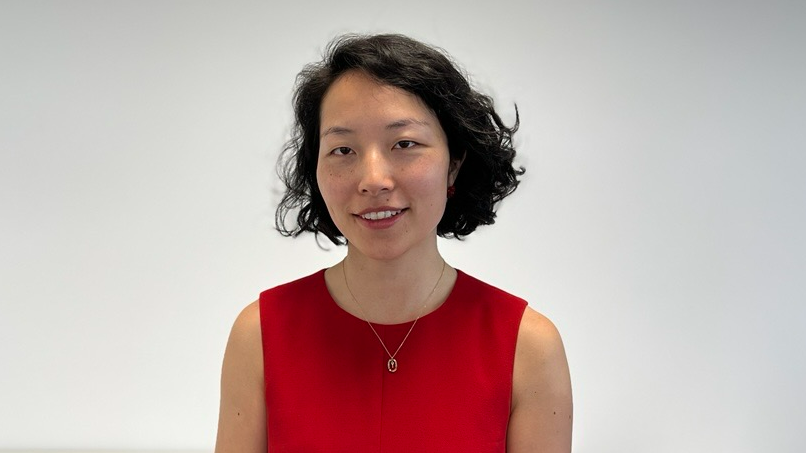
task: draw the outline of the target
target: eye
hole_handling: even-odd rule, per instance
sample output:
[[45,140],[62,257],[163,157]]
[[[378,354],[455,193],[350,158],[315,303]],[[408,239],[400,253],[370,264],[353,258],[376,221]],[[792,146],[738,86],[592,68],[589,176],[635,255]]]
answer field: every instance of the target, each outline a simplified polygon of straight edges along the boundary
[[347,155],[351,153],[352,153],[352,149],[348,147],[338,147],[332,150],[331,149],[331,154],[338,155]]
[[414,147],[414,146],[418,145],[418,143],[410,140],[402,140],[396,143],[394,148],[399,149],[405,149]]

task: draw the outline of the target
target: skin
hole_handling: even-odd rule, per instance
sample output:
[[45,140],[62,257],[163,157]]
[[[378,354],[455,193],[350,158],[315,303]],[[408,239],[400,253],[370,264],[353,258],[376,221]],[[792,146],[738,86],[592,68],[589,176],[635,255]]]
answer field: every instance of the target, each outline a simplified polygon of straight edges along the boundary
[[[438,281],[444,262],[437,248],[436,229],[445,207],[447,187],[452,184],[461,168],[461,161],[450,161],[446,136],[437,119],[418,97],[396,88],[381,85],[362,73],[349,72],[338,79],[329,89],[322,102],[317,180],[332,219],[348,240],[348,252],[345,260],[324,272],[328,289],[339,307],[354,315],[381,324],[402,323],[434,310],[446,299],[456,280],[456,270],[446,265],[444,275]],[[507,452],[567,453],[571,451],[572,401],[568,367],[560,335],[548,319],[527,307],[519,328],[514,367],[511,411],[507,439]],[[266,452],[266,415],[264,403],[262,351],[258,303],[254,302],[243,310],[234,324],[225,354],[221,385],[221,405],[216,453]],[[379,207],[393,208],[402,211],[387,228],[372,228],[356,214]],[[363,312],[355,305],[346,287],[345,276],[355,297],[362,302]],[[438,280],[434,294],[427,297]]]
[[[381,85],[361,73],[347,73],[336,81],[324,97],[321,108],[321,131],[317,181],[331,218],[348,240],[348,252],[345,262],[347,277],[361,275],[360,281],[353,277],[351,287],[356,299],[363,301],[364,314],[372,321],[388,324],[411,320],[421,313],[423,302],[438,279],[443,265],[436,243],[436,229],[445,208],[447,187],[452,184],[461,167],[461,161],[450,161],[446,136],[434,114],[415,96],[397,88]],[[348,312],[363,318],[343,284],[343,270],[334,268],[326,272],[326,280],[338,304]],[[358,214],[381,207],[401,209],[390,228],[371,229]],[[457,275],[451,267],[440,282],[437,296],[447,296]],[[439,305],[431,304],[429,312]]]

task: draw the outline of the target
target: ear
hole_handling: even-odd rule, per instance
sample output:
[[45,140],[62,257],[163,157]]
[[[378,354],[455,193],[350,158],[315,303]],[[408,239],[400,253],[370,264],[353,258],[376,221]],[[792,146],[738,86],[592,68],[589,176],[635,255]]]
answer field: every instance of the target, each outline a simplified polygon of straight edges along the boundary
[[466,151],[461,158],[457,159],[451,159],[449,167],[448,180],[448,184],[449,186],[453,185],[457,177],[462,164],[466,156]]

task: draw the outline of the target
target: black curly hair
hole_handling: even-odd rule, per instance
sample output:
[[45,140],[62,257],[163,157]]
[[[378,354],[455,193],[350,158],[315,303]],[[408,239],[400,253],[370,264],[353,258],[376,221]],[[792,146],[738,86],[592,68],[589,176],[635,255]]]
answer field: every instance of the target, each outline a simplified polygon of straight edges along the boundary
[[[434,112],[447,137],[451,161],[464,159],[455,184],[455,195],[448,200],[444,214],[437,227],[438,236],[460,238],[474,231],[478,226],[495,223],[495,205],[516,189],[524,169],[512,166],[515,153],[511,138],[520,124],[516,105],[514,126],[507,127],[496,112],[491,98],[474,90],[464,75],[445,52],[405,36],[396,34],[352,35],[337,37],[325,48],[323,61],[307,65],[298,75],[293,100],[295,120],[291,138],[286,144],[278,162],[278,173],[286,188],[275,215],[276,229],[285,236],[297,236],[305,231],[323,234],[337,245],[346,244],[345,239],[330,217],[316,181],[320,128],[320,106],[329,87],[347,71],[360,70],[382,84],[396,87],[416,95]],[[297,210],[296,224],[288,228],[285,217]]]

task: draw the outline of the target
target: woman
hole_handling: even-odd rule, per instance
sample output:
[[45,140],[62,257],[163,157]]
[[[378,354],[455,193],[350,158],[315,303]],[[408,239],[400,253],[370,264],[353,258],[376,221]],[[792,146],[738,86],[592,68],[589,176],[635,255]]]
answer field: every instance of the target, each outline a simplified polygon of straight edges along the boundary
[[[570,452],[572,409],[569,373],[561,339],[553,324],[518,298],[448,266],[437,249],[437,236],[461,237],[494,220],[494,205],[515,190],[521,170],[513,168],[512,129],[505,126],[493,108],[491,99],[474,91],[449,58],[440,51],[401,35],[344,36],[329,45],[324,60],[301,71],[294,99],[296,122],[294,136],[285,149],[284,177],[287,189],[277,213],[278,230],[293,237],[305,231],[323,234],[336,244],[347,244],[347,257],[333,267],[265,292],[239,315],[234,325],[224,358],[217,452],[313,451],[386,452],[446,451],[469,452]],[[289,228],[286,218],[296,212],[295,224]]]

